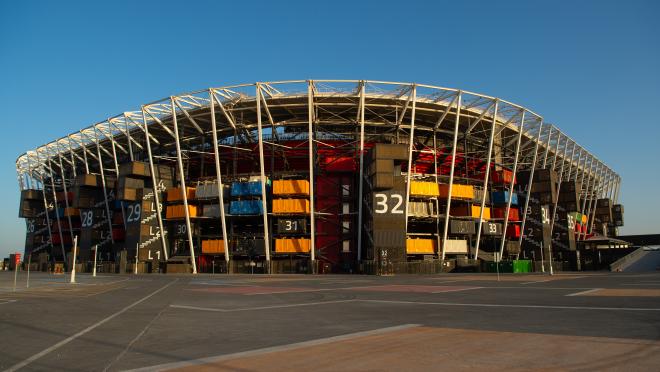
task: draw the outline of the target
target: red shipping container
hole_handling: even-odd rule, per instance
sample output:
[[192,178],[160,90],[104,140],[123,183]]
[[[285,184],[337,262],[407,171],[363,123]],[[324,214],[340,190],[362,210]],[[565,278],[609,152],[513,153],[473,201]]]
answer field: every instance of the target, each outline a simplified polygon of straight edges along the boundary
[[348,157],[339,157],[327,156],[323,158],[323,168],[328,171],[345,172],[352,172],[357,170],[357,163],[354,158]]
[[125,230],[122,228],[113,228],[112,230],[112,234],[113,240],[118,241],[123,241],[125,238]]
[[[504,207],[498,207],[492,209],[493,214],[493,218],[499,218],[503,219],[505,218],[506,208]],[[510,208],[509,217],[509,221],[520,221],[520,214],[519,209],[512,207]]]
[[506,237],[509,238],[519,238],[521,233],[521,230],[519,225],[509,225],[507,228],[506,233]]
[[512,171],[504,169],[499,171],[495,171],[491,173],[492,177],[492,181],[495,183],[504,184],[510,184],[513,179],[515,184],[514,176]]

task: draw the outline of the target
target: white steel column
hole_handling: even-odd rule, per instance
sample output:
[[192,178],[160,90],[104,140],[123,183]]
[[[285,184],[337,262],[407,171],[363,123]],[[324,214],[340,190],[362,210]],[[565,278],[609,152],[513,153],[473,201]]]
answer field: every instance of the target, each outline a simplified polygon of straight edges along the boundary
[[128,119],[126,113],[123,114],[124,120],[125,131],[127,138],[127,142],[129,154],[130,162],[134,161],[134,156],[132,148],[132,139],[128,125]]
[[312,263],[312,272],[316,274],[315,255],[315,210],[314,187],[314,159],[313,136],[314,107],[313,90],[313,81],[309,80],[308,83],[308,148],[309,166],[310,198],[310,233],[311,247],[310,256]]
[[143,127],[145,134],[145,139],[150,170],[153,188],[154,198],[154,202],[156,210],[156,215],[159,227],[159,232],[164,258],[167,262],[168,258],[168,252],[165,235],[167,233],[164,229],[162,218],[162,208],[159,195],[160,189],[160,185],[157,179],[155,170],[150,142],[150,136],[144,107],[141,108],[143,123]]
[[480,244],[482,230],[483,218],[485,206],[486,196],[488,193],[488,183],[490,176],[490,169],[492,161],[492,150],[493,146],[495,129],[497,125],[497,117],[499,105],[499,99],[495,99],[494,106],[494,110],[492,123],[489,137],[486,170],[483,186],[483,193],[480,205],[480,213],[476,238],[474,259],[477,261]]
[[456,117],[454,131],[452,153],[452,162],[450,170],[450,178],[449,182],[447,203],[445,216],[443,236],[442,245],[441,258],[443,266],[444,265],[446,241],[448,232],[450,212],[454,174],[455,167],[456,161],[456,156],[458,133],[459,128],[460,120],[462,97],[462,91],[459,91],[458,94],[456,110]]
[[[46,155],[46,160],[48,163],[48,167],[52,192],[53,196],[54,210],[58,227],[58,233],[60,237],[60,244],[64,261],[65,267],[67,263],[64,245],[63,238],[61,223],[60,218],[58,212],[58,208],[57,204],[58,204],[53,177],[54,177],[51,165],[50,164],[50,160],[48,159],[48,155]],[[44,167],[46,164],[44,161]],[[44,187],[45,189],[45,184]]]
[[218,185],[218,192],[221,226],[223,237],[223,243],[225,252],[224,257],[227,264],[227,273],[230,274],[229,265],[230,257],[227,231],[226,226],[224,206],[223,186],[222,182],[220,160],[218,145],[217,129],[215,111],[215,96],[212,90],[209,90],[210,100],[212,135],[216,172],[216,176]]
[[[405,228],[406,235],[407,233],[409,206],[410,188],[412,171],[412,159],[414,143],[415,116],[416,104],[416,86],[417,85],[413,84],[411,94],[412,100],[411,123],[409,138],[408,158],[408,162],[406,188],[406,196],[404,208]],[[405,113],[405,110],[402,114],[402,117]]]
[[264,164],[263,133],[261,111],[261,87],[259,83],[256,83],[256,102],[257,118],[258,140],[260,175],[262,200],[263,212],[264,236],[265,254],[267,263],[266,272],[270,273],[271,269],[270,254],[270,244],[268,220],[267,195],[266,188],[266,180]]
[[[555,200],[553,200],[553,210],[552,217],[550,223],[550,232],[552,237],[553,228],[554,227],[559,199],[559,194],[561,191],[561,185],[564,180],[562,176],[565,163],[563,160],[559,172],[559,178],[558,176],[559,183],[557,187],[556,193]],[[564,157],[565,160],[566,153],[568,146],[568,137],[565,136]],[[558,138],[558,143],[560,140]],[[568,179],[565,180],[568,181]]]
[[[62,161],[61,155],[58,150],[58,157],[63,190],[64,192],[65,207],[66,207],[65,211],[67,211],[70,207],[68,199],[68,190],[66,185],[66,181]],[[73,228],[70,214],[67,213],[67,219],[69,226],[69,230],[72,241],[74,240]]]
[[525,230],[526,218],[528,214],[529,202],[531,195],[531,191],[533,180],[534,175],[538,158],[538,151],[541,140],[541,134],[543,127],[543,119],[539,117],[539,129],[536,140],[535,147],[530,173],[527,184],[526,196],[525,201],[523,212],[523,216],[521,224],[521,233],[519,238],[518,238],[521,249]]
[[112,217],[110,213],[106,181],[104,172],[103,161],[100,150],[100,142],[96,131],[96,127],[94,127],[94,132],[97,151],[98,163],[102,181],[102,185],[104,196],[104,200],[105,204],[107,220],[109,231],[110,240],[114,246],[114,239],[112,235]]
[[597,201],[599,197],[599,190],[601,186],[602,181],[602,177],[601,173],[603,164],[599,162],[599,167],[596,172],[597,182],[595,185],[592,199],[593,203],[590,203],[590,221],[588,221],[589,224],[588,231],[590,235],[593,231],[593,225],[595,217],[595,212],[597,208]]
[[363,207],[363,202],[364,164],[364,134],[365,114],[365,84],[363,80],[360,83],[359,103],[360,131],[359,164],[358,197],[358,225],[357,248],[357,257],[358,263],[361,263],[362,253],[362,237],[363,225],[362,221]]
[[549,150],[552,134],[552,133],[554,126],[550,125],[548,135],[547,140],[545,144],[545,151],[543,163],[542,168],[545,169],[546,169],[547,161]]
[[174,130],[178,165],[180,177],[180,185],[184,207],[188,243],[190,251],[192,264],[193,274],[197,274],[196,260],[192,235],[189,210],[185,177],[185,173],[182,160],[180,142],[176,114],[176,110],[173,96],[170,97],[171,108],[171,112]]
[[[509,185],[507,206],[505,212],[505,217],[503,226],[502,237],[501,241],[500,248],[499,260],[501,261],[503,254],[505,244],[506,240],[506,232],[508,225],[509,215],[513,197],[514,189],[515,176],[517,172],[517,168],[519,159],[521,142],[523,130],[524,129],[525,111],[522,111],[520,122],[518,137],[516,143],[515,158],[512,172],[514,176],[512,178]],[[522,236],[522,230],[521,233]]]
[[[42,193],[44,205],[44,211],[48,233],[49,241],[52,251],[54,247],[52,240],[52,232],[51,228],[50,221],[48,206],[46,195],[45,183],[43,178],[43,174],[40,174],[40,180],[42,188]],[[30,163],[30,158],[28,153],[26,153],[28,164],[28,168],[31,168]],[[37,167],[40,163],[37,152]]]

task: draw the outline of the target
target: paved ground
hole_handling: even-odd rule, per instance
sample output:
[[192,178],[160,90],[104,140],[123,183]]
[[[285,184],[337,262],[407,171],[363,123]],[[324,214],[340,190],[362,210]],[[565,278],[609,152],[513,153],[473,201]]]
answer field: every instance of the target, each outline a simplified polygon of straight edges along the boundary
[[378,277],[368,276],[296,276],[200,275],[196,276],[128,275],[77,276],[79,284],[68,284],[65,277],[32,272],[29,289],[25,289],[27,275],[20,272],[17,291],[13,292],[13,273],[0,271],[0,370],[55,370],[70,371],[146,369],[215,370],[347,370],[466,370],[470,369],[511,370],[545,369],[584,370],[657,370],[660,363],[660,274],[619,274],[503,275],[500,280],[489,274]]

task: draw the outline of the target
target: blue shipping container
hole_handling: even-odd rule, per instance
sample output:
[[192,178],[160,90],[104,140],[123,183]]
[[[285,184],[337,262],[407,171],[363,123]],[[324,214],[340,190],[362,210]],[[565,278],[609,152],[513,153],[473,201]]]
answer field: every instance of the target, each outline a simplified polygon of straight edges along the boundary
[[236,182],[232,183],[231,188],[231,196],[261,196],[261,182]]
[[[492,200],[493,204],[499,204],[499,205],[508,203],[509,193],[510,192],[504,191],[496,191],[492,193]],[[512,197],[512,201],[511,204],[514,205],[518,205],[518,198],[516,193],[513,193]]]
[[230,214],[237,215],[259,215],[263,214],[263,206],[261,200],[245,200],[243,201],[231,201],[230,206]]

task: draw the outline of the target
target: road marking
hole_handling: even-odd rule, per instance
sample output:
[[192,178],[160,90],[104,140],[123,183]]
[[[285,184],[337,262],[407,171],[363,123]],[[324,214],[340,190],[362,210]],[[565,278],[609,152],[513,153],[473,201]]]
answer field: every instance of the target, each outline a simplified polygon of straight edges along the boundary
[[155,321],[160,318],[162,314],[168,307],[163,307],[157,314],[143,329],[136,337],[131,340],[121,353],[117,355],[115,359],[110,362],[103,370],[104,372],[109,370],[111,366],[122,358],[131,348],[146,332]]
[[245,311],[262,310],[284,308],[288,308],[306,306],[323,305],[328,304],[341,303],[354,302],[358,300],[352,299],[347,300],[325,301],[320,302],[304,303],[295,304],[279,305],[246,308],[228,309],[216,308],[200,307],[184,305],[175,305],[177,304],[170,305],[170,307],[190,310],[194,310],[214,312],[234,312]]
[[596,310],[619,311],[660,311],[660,308],[628,308],[606,307],[569,306],[535,305],[492,304],[472,303],[458,303],[436,302],[423,302],[407,301],[385,300],[371,300],[361,299],[355,301],[364,302],[400,304],[423,305],[451,306],[464,307],[475,307],[508,308],[522,308],[545,309],[576,310]]
[[555,280],[553,279],[547,279],[545,280],[533,281],[522,283],[520,284],[523,285],[539,283],[549,282]]
[[89,332],[113,319],[150,298],[165,289],[179,280],[178,278],[173,281],[158,289],[146,296],[130,305],[127,306],[117,312],[90,326],[75,334],[28,358],[12,366],[5,371],[7,372],[12,372],[24,367],[33,362],[55,350],[65,345],[79,337]]
[[579,292],[572,293],[570,294],[565,295],[567,296],[577,296],[586,294],[602,290],[602,288],[594,288],[592,289]]
[[10,299],[0,299],[0,305],[2,305],[15,302],[18,300]]
[[395,326],[366,331],[357,332],[353,333],[306,341],[284,345],[264,348],[229,354],[211,357],[197,359],[180,362],[176,362],[157,365],[130,370],[127,372],[161,371],[194,366],[198,366],[209,363],[216,363],[221,361],[254,356],[269,353],[286,351],[301,348],[321,345],[349,340],[356,338],[383,334],[419,327],[419,324],[406,324]]
[[470,288],[465,288],[451,289],[434,292],[430,292],[434,294],[441,293],[453,292],[466,291],[479,289],[483,289],[485,287],[468,287]]

